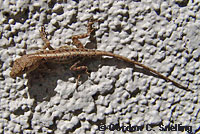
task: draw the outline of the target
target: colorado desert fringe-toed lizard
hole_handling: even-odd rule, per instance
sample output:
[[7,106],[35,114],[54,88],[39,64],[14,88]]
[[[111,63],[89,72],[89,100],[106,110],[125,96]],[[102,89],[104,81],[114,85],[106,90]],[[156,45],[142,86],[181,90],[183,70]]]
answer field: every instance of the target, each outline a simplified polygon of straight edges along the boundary
[[[128,58],[109,52],[96,50],[88,49],[84,48],[83,44],[78,40],[89,36],[94,30],[92,27],[93,23],[97,21],[91,18],[90,18],[88,22],[88,24],[87,33],[85,34],[72,36],[72,43],[77,47],[66,46],[55,49],[51,46],[49,40],[47,39],[47,35],[43,26],[40,31],[40,33],[41,37],[45,43],[43,50],[32,54],[23,55],[22,57],[15,60],[12,69],[9,75],[13,78],[17,78],[15,77],[20,76],[25,73],[29,73],[34,70],[40,65],[43,63],[50,62],[64,63],[62,62],[70,63],[74,63],[70,68],[70,70],[77,71],[85,71],[87,74],[87,66],[78,66],[78,65],[81,61],[81,59],[96,57],[101,56],[110,56],[124,61],[132,64],[137,65],[147,70],[165,80],[169,82],[171,82],[178,87],[188,91],[192,91],[193,92],[192,90],[178,83],[173,80],[150,68],[136,61],[134,61]],[[45,50],[47,48],[50,50]],[[80,76],[79,74],[78,78],[78,80]]]

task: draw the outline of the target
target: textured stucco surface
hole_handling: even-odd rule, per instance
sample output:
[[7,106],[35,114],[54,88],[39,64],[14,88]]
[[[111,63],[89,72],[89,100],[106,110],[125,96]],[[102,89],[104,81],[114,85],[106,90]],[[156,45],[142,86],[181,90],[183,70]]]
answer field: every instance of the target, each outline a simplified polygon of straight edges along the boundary
[[[67,133],[120,133],[123,131],[99,131],[98,127],[101,123],[106,125],[119,123],[120,126],[130,124],[133,126],[144,126],[143,132],[149,124],[151,127],[151,133],[163,133],[159,130],[162,123],[165,126],[170,125],[182,124],[182,126],[192,126],[192,131],[196,132],[200,130],[200,64],[199,60],[200,56],[200,2],[197,0],[172,0],[164,2],[164,0],[129,0],[125,1],[115,0],[100,0],[92,1],[88,0],[76,1],[33,1],[10,0],[0,1],[0,95],[0,133],[10,134],[11,133],[54,133],[58,134]],[[194,93],[188,92],[175,86],[170,83],[158,78],[138,67],[134,67],[127,63],[107,57],[99,59],[95,59],[85,62],[91,72],[89,76],[83,75],[80,80],[80,85],[76,90],[75,86],[76,78],[76,73],[69,70],[69,65],[59,65],[57,64],[49,65],[51,72],[44,73],[44,69],[39,71],[37,70],[28,76],[24,75],[15,79],[10,78],[9,74],[12,66],[13,60],[27,53],[31,53],[36,51],[42,47],[43,43],[39,35],[39,29],[43,24],[49,34],[48,38],[54,48],[64,45],[70,40],[71,35],[81,34],[86,32],[87,19],[92,16],[102,20],[94,25],[97,29],[94,35],[89,38],[81,40],[87,48],[109,51],[138,61],[150,67],[155,69],[163,74],[192,89]],[[181,133],[181,131],[172,131],[175,133]]]

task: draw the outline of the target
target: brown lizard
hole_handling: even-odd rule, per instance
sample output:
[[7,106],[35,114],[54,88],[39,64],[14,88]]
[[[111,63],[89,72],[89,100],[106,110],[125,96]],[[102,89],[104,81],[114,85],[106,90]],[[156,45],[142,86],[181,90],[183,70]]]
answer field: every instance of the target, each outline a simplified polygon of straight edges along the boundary
[[[39,67],[42,63],[51,62],[63,63],[64,62],[70,63],[74,63],[70,68],[70,70],[77,71],[85,71],[87,74],[87,66],[78,66],[79,62],[80,63],[81,59],[89,58],[101,56],[110,56],[124,61],[132,64],[137,65],[155,74],[161,78],[169,82],[171,82],[178,87],[188,91],[192,91],[193,92],[192,90],[178,83],[173,80],[150,68],[138,62],[122,56],[109,52],[96,50],[88,49],[84,48],[83,44],[78,40],[89,36],[94,30],[92,26],[94,22],[98,21],[91,18],[88,20],[87,33],[80,35],[76,35],[71,37],[72,39],[72,43],[77,47],[66,46],[55,49],[51,46],[49,41],[47,38],[47,34],[45,31],[44,27],[41,28],[40,33],[41,37],[45,43],[45,45],[43,48],[43,50],[32,54],[27,54],[15,60],[10,75],[13,78],[17,78],[15,77],[20,76],[25,73],[29,73]],[[78,80],[80,77],[80,75],[78,75]],[[47,48],[50,50],[45,50]]]

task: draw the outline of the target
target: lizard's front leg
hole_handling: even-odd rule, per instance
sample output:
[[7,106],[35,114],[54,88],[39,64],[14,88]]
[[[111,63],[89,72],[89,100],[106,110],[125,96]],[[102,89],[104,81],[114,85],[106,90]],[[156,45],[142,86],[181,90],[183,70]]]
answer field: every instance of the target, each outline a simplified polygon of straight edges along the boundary
[[45,44],[43,48],[44,49],[48,48],[50,50],[54,50],[54,49],[50,44],[49,40],[47,38],[47,33],[45,31],[45,26],[44,28],[42,25],[41,30],[38,31],[40,31],[40,35]]
[[83,44],[78,40],[81,39],[82,39],[87,37],[91,35],[90,34],[94,31],[94,28],[92,26],[94,23],[95,22],[99,21],[97,19],[93,19],[92,17],[88,20],[87,29],[87,33],[79,35],[75,35],[71,37],[72,39],[72,44],[73,44],[78,48],[84,48]]

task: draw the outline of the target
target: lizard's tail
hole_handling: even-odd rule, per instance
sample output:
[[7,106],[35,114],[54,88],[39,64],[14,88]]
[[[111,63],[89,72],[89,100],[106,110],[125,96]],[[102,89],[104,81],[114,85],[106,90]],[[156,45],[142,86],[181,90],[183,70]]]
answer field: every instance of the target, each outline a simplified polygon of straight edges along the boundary
[[108,52],[102,52],[102,53],[101,55],[114,57],[118,59],[122,60],[126,62],[131,63],[135,65],[137,65],[141,67],[146,70],[150,71],[150,72],[155,74],[161,78],[167,81],[171,82],[178,87],[184,89],[188,91],[194,92],[194,91],[182,85],[167,77],[163,75],[155,70],[144,65],[138,62],[125,57],[120,55],[115,54]]

